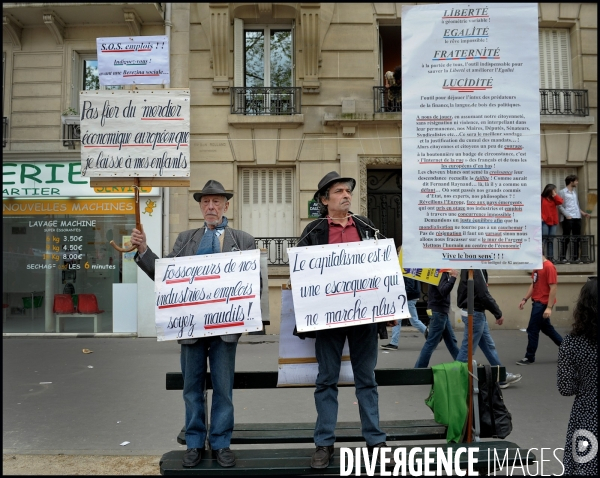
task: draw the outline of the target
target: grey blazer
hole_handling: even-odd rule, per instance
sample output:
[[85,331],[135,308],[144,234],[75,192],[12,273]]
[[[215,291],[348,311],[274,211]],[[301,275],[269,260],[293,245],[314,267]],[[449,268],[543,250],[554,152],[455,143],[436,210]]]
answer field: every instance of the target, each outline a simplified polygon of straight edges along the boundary
[[[166,257],[188,256],[195,255],[202,237],[203,237],[205,230],[204,226],[198,229],[185,231],[179,234],[171,252]],[[254,239],[250,234],[243,231],[226,227],[224,231],[223,246],[223,252],[227,252],[256,249]],[[139,252],[135,255],[134,259],[138,266],[153,280],[155,272],[155,260],[160,258],[148,247],[144,255],[140,257]],[[228,342],[237,342],[242,334],[230,334],[220,336],[223,341]],[[193,344],[199,339],[193,338],[191,339],[184,339],[176,341],[180,344]]]

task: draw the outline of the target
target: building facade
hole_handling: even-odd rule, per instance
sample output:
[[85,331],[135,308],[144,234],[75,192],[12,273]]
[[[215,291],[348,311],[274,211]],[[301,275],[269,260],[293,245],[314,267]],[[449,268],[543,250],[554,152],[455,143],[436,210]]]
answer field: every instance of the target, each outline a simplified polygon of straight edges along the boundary
[[[8,305],[4,332],[25,332],[25,318],[40,324],[37,330],[48,334],[57,328],[52,316],[52,294],[69,293],[69,281],[77,294],[103,290],[101,308],[111,307],[112,320],[102,319],[104,333],[119,333],[114,315],[123,294],[136,294],[136,334],[154,336],[151,296],[152,284],[143,274],[128,272],[126,259],[109,249],[101,256],[110,235],[121,242],[135,222],[126,205],[132,203],[131,194],[115,189],[103,192],[89,188],[89,195],[81,196],[69,189],[52,193],[53,183],[64,170],[74,181],[86,182],[78,173],[78,90],[97,88],[93,76],[97,37],[155,35],[170,36],[171,84],[163,86],[191,90],[191,188],[162,188],[146,192],[154,214],[141,216],[153,249],[168,252],[179,232],[203,225],[201,212],[190,193],[201,189],[208,178],[219,180],[234,195],[228,214],[231,225],[255,235],[259,246],[268,250],[269,270],[270,333],[279,333],[280,288],[289,278],[286,247],[293,246],[314,215],[311,200],[319,180],[332,169],[357,179],[352,211],[369,216],[386,236],[402,243],[402,101],[390,100],[383,75],[401,63],[401,3],[231,3],[39,4],[5,3],[3,7],[4,223],[4,259],[14,265],[4,268],[4,303]],[[541,189],[549,182],[563,188],[566,175],[579,175],[579,200],[585,210],[589,195],[597,194],[597,6],[593,3],[539,3],[539,45],[531,45],[540,51]],[[113,269],[85,269],[83,258],[61,257],[55,264],[65,269],[26,269],[38,253],[40,267],[54,260],[46,254],[48,221],[79,219],[47,201],[92,201],[98,194],[104,201],[124,203],[121,215],[111,206],[100,206],[102,220],[58,243],[60,247],[83,246],[75,252],[98,256],[97,265],[116,265]],[[595,206],[581,237],[583,263],[557,264],[560,279],[556,326],[567,325],[579,289],[588,276],[596,275],[597,213]],[[503,327],[522,328],[528,321],[529,311],[519,311],[513,297],[521,297],[531,280],[527,271],[492,271],[489,284],[507,319]],[[65,328],[79,333],[92,327],[90,320],[79,324],[66,322]],[[69,261],[79,261],[81,269],[73,282]],[[112,276],[94,280],[91,272],[112,270]],[[17,182],[25,197],[16,198],[8,187],[17,189]],[[22,283],[11,283],[16,274],[24,274]],[[48,187],[36,187],[42,175]],[[36,311],[36,297],[44,297]],[[69,240],[84,235],[80,242]]]

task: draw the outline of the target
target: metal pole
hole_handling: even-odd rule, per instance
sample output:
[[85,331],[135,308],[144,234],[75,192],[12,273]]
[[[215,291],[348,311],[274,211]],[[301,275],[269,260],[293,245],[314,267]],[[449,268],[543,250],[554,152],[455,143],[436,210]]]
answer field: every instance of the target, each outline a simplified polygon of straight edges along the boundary
[[466,442],[471,444],[472,440],[473,403],[473,366],[472,362],[473,348],[472,338],[473,336],[473,323],[474,301],[474,289],[473,270],[468,270],[467,293],[468,293],[467,300],[468,328],[468,355],[467,359],[469,375],[468,380],[468,409]]

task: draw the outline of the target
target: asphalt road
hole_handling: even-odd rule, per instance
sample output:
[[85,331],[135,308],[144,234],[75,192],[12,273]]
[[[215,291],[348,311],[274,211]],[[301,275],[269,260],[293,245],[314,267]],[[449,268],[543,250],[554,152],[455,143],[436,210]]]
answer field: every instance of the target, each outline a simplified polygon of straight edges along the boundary
[[[5,338],[3,342],[3,453],[15,455],[112,455],[159,456],[168,451],[182,448],[175,439],[183,424],[184,409],[180,391],[165,391],[165,372],[179,371],[179,346],[173,342],[158,342],[154,339],[126,338]],[[544,447],[543,469],[515,470],[515,474],[562,474],[562,466],[555,456],[562,458],[564,443],[573,397],[561,397],[556,388],[557,347],[542,334],[536,363],[525,367],[515,365],[515,361],[523,357],[527,340],[526,334],[518,330],[494,330],[493,334],[501,360],[510,372],[523,374],[523,380],[504,390],[505,402],[513,418],[513,432],[507,439],[533,451],[539,459]],[[292,422],[316,420],[312,388],[271,390],[234,390],[235,422]],[[424,402],[429,392],[429,386],[380,387],[380,418],[386,419],[432,418],[432,413]],[[243,336],[238,346],[236,370],[277,370],[279,337],[275,335]],[[412,368],[425,340],[411,327],[403,327],[399,350],[379,352],[378,368]],[[359,419],[353,388],[340,388],[338,421],[355,421]],[[433,355],[430,365],[451,361],[450,356],[442,343]],[[478,350],[475,357],[481,364],[486,361]],[[91,354],[82,354],[82,349],[93,350]],[[563,336],[568,330],[558,329]]]

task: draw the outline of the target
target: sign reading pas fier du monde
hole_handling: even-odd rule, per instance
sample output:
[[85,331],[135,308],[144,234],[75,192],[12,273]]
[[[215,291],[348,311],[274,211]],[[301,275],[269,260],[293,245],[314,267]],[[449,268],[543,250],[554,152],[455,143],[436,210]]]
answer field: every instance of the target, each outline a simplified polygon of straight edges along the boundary
[[88,177],[161,177],[166,178],[190,176],[190,90],[174,90],[134,90],[122,91],[104,90],[80,92],[81,150],[81,175]]

